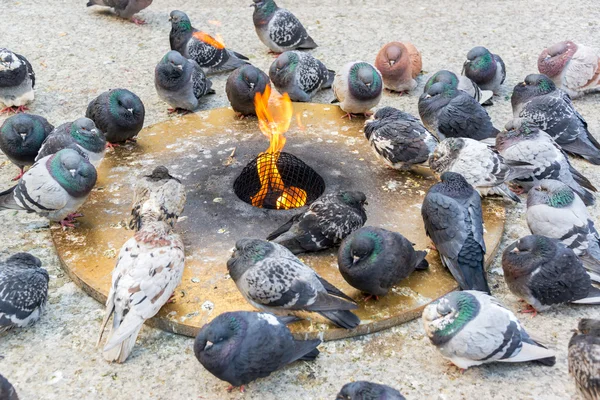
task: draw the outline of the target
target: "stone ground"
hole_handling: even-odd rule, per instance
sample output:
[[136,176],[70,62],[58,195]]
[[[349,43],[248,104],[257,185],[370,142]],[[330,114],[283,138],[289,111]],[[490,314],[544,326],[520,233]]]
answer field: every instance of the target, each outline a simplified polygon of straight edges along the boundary
[[[600,317],[599,309],[587,306],[560,307],[533,318],[518,313],[527,329],[544,338],[557,353],[557,366],[495,364],[471,369],[462,374],[440,357],[425,336],[419,320],[367,337],[325,343],[318,361],[298,363],[249,385],[246,394],[224,392],[227,385],[206,372],[192,355],[192,339],[144,327],[133,354],[125,365],[108,364],[102,359],[95,343],[104,307],[86,295],[61,271],[45,219],[6,210],[0,219],[1,259],[17,251],[28,251],[41,258],[51,277],[48,309],[40,322],[31,328],[10,333],[0,338],[0,372],[11,380],[22,399],[99,398],[188,399],[247,398],[258,399],[295,398],[332,399],[344,382],[363,379],[394,385],[410,399],[514,399],[575,399],[575,387],[567,372],[566,347],[572,331],[580,317]],[[5,22],[0,27],[1,44],[29,58],[37,75],[36,99],[30,110],[47,118],[55,125],[83,116],[89,101],[108,88],[125,87],[140,95],[146,106],[146,126],[175,116],[167,116],[166,105],[156,96],[152,70],[168,49],[169,12],[176,8],[188,13],[196,27],[222,35],[227,46],[248,56],[255,65],[266,71],[273,60],[254,32],[249,1],[210,2],[158,0],[139,15],[149,23],[140,27],[95,8],[85,8],[85,0],[3,0],[1,5]],[[426,75],[443,68],[459,72],[467,51],[475,45],[484,45],[504,58],[509,73],[503,91],[488,110],[496,126],[501,128],[511,118],[510,94],[513,86],[530,73],[537,72],[536,59],[543,47],[568,38],[600,48],[600,10],[589,0],[566,2],[555,0],[521,2],[498,0],[475,2],[469,0],[406,2],[345,0],[329,1],[310,0],[302,2],[281,1],[279,5],[291,7],[321,47],[312,52],[331,69],[339,69],[345,62],[362,59],[372,62],[379,47],[392,40],[411,40],[421,51]],[[508,218],[502,247],[527,234],[523,205],[508,205]],[[599,94],[575,101],[591,131],[600,136]],[[417,98],[427,77],[420,77],[420,87],[408,97],[385,93],[380,106],[391,105],[417,115]],[[510,310],[519,311],[517,299],[508,292],[500,274],[497,256],[490,277],[494,293]],[[203,109],[229,105],[224,92],[226,75],[212,78],[217,94],[206,99]],[[0,189],[8,188],[17,170],[0,154]],[[574,165],[600,187],[600,169],[576,159]],[[315,102],[329,102],[333,96],[329,90],[316,97]],[[599,207],[589,209],[597,219]],[[220,27],[208,21],[221,21]]]

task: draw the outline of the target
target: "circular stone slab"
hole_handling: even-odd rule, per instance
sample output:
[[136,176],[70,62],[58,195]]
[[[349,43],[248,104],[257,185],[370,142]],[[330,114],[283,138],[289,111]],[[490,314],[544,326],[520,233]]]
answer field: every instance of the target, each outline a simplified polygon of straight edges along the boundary
[[[240,294],[227,272],[226,264],[236,240],[245,237],[263,238],[304,208],[283,211],[259,209],[240,201],[233,192],[233,182],[247,163],[268,147],[268,139],[259,132],[256,118],[237,119],[232,109],[224,108],[187,115],[148,127],[141,132],[137,143],[124,145],[108,152],[98,171],[98,183],[81,211],[78,228],[64,231],[53,223],[52,236],[65,271],[85,292],[104,303],[111,284],[111,273],[121,246],[134,233],[126,228],[130,213],[133,188],[138,175],[150,173],[159,164],[167,166],[171,174],[182,179],[187,189],[186,208],[176,227],[186,245],[186,264],[181,285],[176,289],[173,302],[164,306],[157,316],[147,322],[153,327],[194,337],[201,327],[222,312],[253,309]],[[431,242],[425,235],[420,209],[426,190],[438,180],[424,171],[420,174],[389,169],[375,156],[363,134],[364,119],[348,121],[338,107],[319,104],[294,103],[295,121],[288,133],[284,151],[294,154],[318,172],[326,183],[325,194],[335,190],[361,190],[367,194],[367,224],[400,232],[416,244],[416,249],[425,249]],[[295,323],[290,326],[296,337],[328,340],[366,334],[388,328],[416,318],[428,303],[457,288],[456,282],[440,263],[438,254],[432,250],[427,258],[430,264],[428,271],[414,273],[382,298],[365,302],[365,296],[344,281],[337,267],[337,250],[299,256],[302,260],[324,278],[357,301],[359,309],[355,311],[363,322],[354,330],[341,329],[316,319]],[[490,263],[501,239],[505,215],[502,201],[485,199],[483,206],[487,249],[486,264]]]

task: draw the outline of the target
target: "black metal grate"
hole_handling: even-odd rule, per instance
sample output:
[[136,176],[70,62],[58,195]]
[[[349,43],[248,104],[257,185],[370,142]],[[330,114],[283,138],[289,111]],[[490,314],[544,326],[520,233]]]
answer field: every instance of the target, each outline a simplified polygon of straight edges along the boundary
[[289,209],[312,203],[325,191],[325,182],[319,174],[297,157],[289,153],[282,152],[277,154],[265,156],[276,160],[276,166],[284,186],[273,184],[277,179],[268,180],[271,184],[263,186],[260,179],[257,166],[261,157],[260,167],[262,176],[268,176],[270,171],[273,179],[274,172],[270,160],[261,154],[248,163],[236,179],[233,186],[235,194],[246,203],[259,207],[269,209]]

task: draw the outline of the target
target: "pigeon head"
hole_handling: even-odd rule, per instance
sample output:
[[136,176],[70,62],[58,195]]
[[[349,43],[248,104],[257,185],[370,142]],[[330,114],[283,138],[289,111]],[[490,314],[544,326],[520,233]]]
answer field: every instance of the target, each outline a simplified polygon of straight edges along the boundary
[[440,177],[441,183],[439,183],[434,186],[436,190],[440,192],[448,195],[454,197],[467,197],[471,195],[473,188],[461,174],[454,172],[447,171],[447,172],[442,173]]
[[30,115],[25,113],[15,115],[7,119],[0,128],[0,146],[11,149],[15,154],[19,154],[22,157],[35,157],[47,135],[47,130],[40,118],[34,118]]
[[496,138],[496,148],[501,152],[518,142],[525,140],[532,140],[536,138],[540,135],[540,130],[535,126],[526,120],[516,118],[506,124],[505,131],[499,132]]
[[359,100],[368,100],[376,98],[381,94],[383,86],[381,75],[377,69],[370,64],[365,62],[357,62],[350,67],[349,74],[349,90],[353,97],[357,98]]
[[13,386],[5,377],[0,374],[0,399],[9,400],[19,400],[19,398]]
[[600,337],[600,320],[584,318],[579,321],[578,325],[578,329],[579,333]]
[[550,46],[541,53],[538,59],[538,69],[541,73],[551,77],[555,77],[561,74],[565,66],[571,59],[576,52],[578,47],[573,41],[563,41]]
[[175,50],[171,50],[163,57],[157,66],[155,71],[162,87],[169,89],[171,89],[187,81],[185,77],[189,77],[191,73],[187,67],[188,63],[188,60]]
[[18,69],[23,63],[14,53],[9,50],[5,48],[0,48],[0,72],[8,71],[12,71]]
[[367,262],[374,262],[376,258],[380,255],[383,248],[383,239],[376,230],[367,228],[361,228],[352,234],[342,246],[349,246],[349,252],[353,260],[352,266],[360,262],[366,261]]
[[450,84],[443,82],[438,82],[431,85],[428,90],[421,95],[418,103],[419,113],[422,115],[428,115],[436,113],[439,110],[447,105],[458,93],[457,89],[453,88]]
[[496,62],[492,54],[485,47],[479,46],[470,50],[467,55],[467,60],[463,66],[463,71],[465,75],[477,83],[487,81],[494,78],[496,71]]
[[87,195],[95,185],[97,178],[97,172],[93,165],[84,157],[78,152],[72,149],[64,149],[48,157],[46,163],[47,168],[52,177],[73,197],[79,197]]
[[555,258],[557,247],[560,246],[565,247],[559,241],[540,235],[529,235],[518,240],[505,249],[502,256],[502,265],[507,279],[515,279],[531,273],[537,268],[541,262],[549,262]]
[[299,63],[299,54],[294,51],[286,51],[277,57],[277,58],[272,64],[269,71],[269,76],[272,81],[277,82],[281,82],[280,84],[283,86],[288,85],[293,78],[294,80],[294,73]]
[[378,129],[389,121],[403,119],[411,116],[395,108],[387,106],[389,107],[384,107],[376,111],[365,123],[364,131],[365,137],[369,140],[373,132]]
[[182,31],[192,31],[192,25],[190,20],[187,14],[181,11],[177,10],[171,11],[169,20],[172,26],[172,29]]
[[180,182],[180,180],[170,175],[169,171],[166,167],[161,165],[154,168],[154,169],[150,175],[146,175],[145,177],[149,178],[153,181],[158,181],[162,180],[173,179],[177,181],[178,182]]
[[245,238],[237,241],[232,255],[227,263],[227,267],[230,274],[234,281],[244,273],[247,269],[252,267],[256,263],[261,261],[267,257],[274,249],[274,245],[266,240]]
[[429,158],[429,165],[431,169],[438,173],[445,171],[450,168],[453,163],[458,159],[460,152],[465,145],[465,140],[461,138],[447,138],[438,144]]
[[246,326],[246,322],[234,313],[228,312],[218,316],[208,324],[204,325],[197,335],[194,344],[194,352],[199,361],[212,372],[217,372],[221,368],[225,369],[232,357],[236,356],[236,346],[243,338],[242,336]]
[[422,318],[426,333],[433,344],[437,346],[447,342],[464,328],[466,324],[475,318],[478,314],[480,310],[480,305],[478,299],[468,291],[452,292],[438,300],[431,303],[423,310]]
[[104,134],[99,130],[91,119],[83,117],[78,119],[71,123],[70,134],[78,144],[87,150],[94,152],[101,152],[106,146],[106,140]]
[[528,193],[527,202],[527,207],[543,204],[553,208],[558,208],[569,207],[575,200],[575,194],[571,188],[565,184],[557,180],[549,179],[544,179]]
[[264,18],[268,18],[273,15],[278,8],[274,0],[253,0],[253,2],[250,6],[255,8],[254,17],[260,19]]
[[368,205],[367,201],[366,196],[363,192],[357,191],[345,191],[338,194],[338,198],[345,204],[353,208],[364,211],[364,205]]
[[382,66],[382,69],[389,70],[396,65],[401,63],[403,65],[399,68],[403,69],[409,66],[410,61],[410,57],[407,49],[405,45],[399,42],[392,42],[385,45],[377,56],[377,60],[376,64],[378,67]]
[[394,396],[389,398],[390,394],[386,392],[392,390],[399,395],[396,391],[386,386],[364,381],[356,381],[345,384],[337,395],[336,400],[373,400],[393,398],[403,398]]
[[536,97],[544,95],[553,92],[556,88],[555,84],[548,76],[541,74],[531,74],[526,77],[524,81],[515,86],[511,98],[511,103],[514,109],[518,105],[525,103]]
[[109,111],[117,124],[126,126],[138,123],[140,119],[143,121],[145,113],[145,108],[139,97],[127,89],[114,89],[109,91]]
[[430,77],[426,84],[425,83],[424,92],[427,92],[431,86],[438,82],[446,83],[453,88],[458,88],[458,77],[453,72],[446,70],[440,70]]
[[42,266],[40,259],[28,253],[22,252],[13,255],[5,260],[5,263],[8,264],[28,269],[33,269],[38,268]]

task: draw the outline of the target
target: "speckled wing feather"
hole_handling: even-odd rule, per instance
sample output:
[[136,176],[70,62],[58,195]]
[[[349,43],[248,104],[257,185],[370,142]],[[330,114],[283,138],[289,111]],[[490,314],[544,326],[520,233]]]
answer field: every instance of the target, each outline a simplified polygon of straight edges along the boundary
[[269,34],[270,39],[277,45],[282,48],[303,48],[308,49],[315,48],[318,46],[308,34],[303,26],[297,18],[290,12],[284,9],[278,9],[275,13],[268,26]]
[[495,136],[499,131],[494,127],[488,114],[476,100],[464,92],[460,92],[439,113],[438,118],[438,130],[446,137],[464,137],[478,140],[487,139]]
[[198,100],[202,97],[207,94],[214,94],[215,92],[212,88],[212,81],[208,80],[201,67],[197,63],[193,62],[194,68],[191,78],[193,86],[193,91],[194,95]]
[[26,270],[18,266],[6,265],[0,265],[0,332],[11,328],[15,326],[26,326],[31,315],[38,308],[42,308],[46,305],[49,278],[47,273],[44,269]]
[[569,373],[574,377],[577,388],[586,400],[595,400],[600,399],[600,337],[591,335],[575,335],[569,340],[568,351],[568,365]]
[[[412,164],[417,164],[426,162],[430,153],[430,149],[423,136],[430,135],[428,131],[414,118],[407,119],[403,120],[394,120],[380,126],[375,130],[372,131],[370,141],[372,146],[377,153],[391,164],[403,163]],[[369,125],[365,125],[365,132],[369,131]],[[435,140],[432,136],[431,141]]]
[[318,90],[326,83],[329,77],[329,72],[323,63],[313,57],[307,57],[304,53],[300,53],[300,60],[296,74],[300,88],[305,92],[309,94]]
[[14,53],[25,65],[26,69],[28,75],[31,80],[32,88],[36,87],[35,86],[35,74],[32,67],[30,63],[24,56]]

